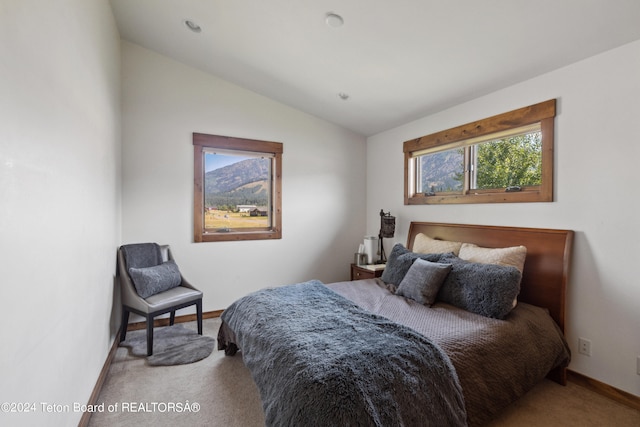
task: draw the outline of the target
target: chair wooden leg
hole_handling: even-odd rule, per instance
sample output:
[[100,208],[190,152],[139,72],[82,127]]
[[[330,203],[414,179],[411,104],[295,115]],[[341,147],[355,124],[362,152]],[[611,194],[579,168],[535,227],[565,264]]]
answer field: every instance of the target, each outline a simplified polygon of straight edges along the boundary
[[148,317],[147,320],[147,356],[151,356],[153,353],[153,317]]
[[174,325],[175,319],[175,310],[174,310],[170,312],[170,326]]
[[203,334],[202,321],[202,301],[201,299],[197,301],[196,300],[197,318],[197,322],[198,334],[201,335]]
[[126,337],[129,316],[129,312],[123,305],[122,310],[121,322],[120,335],[120,342],[124,341]]

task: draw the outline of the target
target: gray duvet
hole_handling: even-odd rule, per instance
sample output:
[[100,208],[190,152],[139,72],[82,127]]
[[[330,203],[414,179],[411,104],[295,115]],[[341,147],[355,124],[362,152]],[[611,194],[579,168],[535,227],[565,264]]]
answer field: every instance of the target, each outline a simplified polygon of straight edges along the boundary
[[240,348],[244,362],[249,369],[260,391],[267,425],[274,426],[466,426],[465,404],[458,378],[449,358],[439,346],[414,330],[365,310],[316,280],[300,284],[262,290],[241,298],[224,311],[218,340],[220,348],[230,355]]

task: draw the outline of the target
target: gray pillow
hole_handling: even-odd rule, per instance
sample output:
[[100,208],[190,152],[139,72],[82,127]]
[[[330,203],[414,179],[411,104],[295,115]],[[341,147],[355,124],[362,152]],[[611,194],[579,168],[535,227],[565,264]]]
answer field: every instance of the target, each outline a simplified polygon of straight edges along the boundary
[[452,268],[450,264],[435,263],[418,258],[414,262],[401,282],[397,289],[396,294],[412,299],[421,304],[430,306],[435,302],[439,289]]
[[452,264],[452,268],[441,287],[437,297],[438,301],[445,302],[474,313],[488,317],[502,319],[512,310],[514,301],[520,290],[521,273],[517,268],[509,266],[475,263],[463,260],[452,254],[446,254],[441,257],[440,262]]
[[174,261],[170,260],[159,265],[151,267],[141,268],[129,268],[129,273],[136,289],[137,293],[143,298],[147,298],[151,296],[179,286],[181,283],[181,276],[178,267]]
[[381,278],[387,285],[391,284],[397,286],[401,283],[404,277],[416,259],[422,259],[433,262],[438,262],[442,254],[420,254],[412,252],[399,243],[393,247],[391,252],[388,257],[386,265]]

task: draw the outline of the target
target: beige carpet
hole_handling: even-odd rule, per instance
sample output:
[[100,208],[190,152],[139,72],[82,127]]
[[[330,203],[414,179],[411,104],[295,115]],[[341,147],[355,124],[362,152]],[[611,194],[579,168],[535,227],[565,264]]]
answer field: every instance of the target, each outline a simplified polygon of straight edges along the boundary
[[[148,366],[144,360],[129,355],[127,348],[119,348],[99,398],[97,412],[92,415],[89,425],[95,427],[110,426],[208,426],[243,427],[264,426],[264,420],[258,391],[240,357],[224,357],[224,353],[216,351],[209,357],[193,364],[163,367]],[[609,400],[571,382],[566,388],[545,380],[525,396],[507,409],[489,427],[522,426],[579,426],[583,427],[598,426],[635,427],[640,426],[640,412]],[[219,325],[219,319],[206,319],[204,323],[204,334],[216,337]],[[189,327],[195,329],[195,323],[185,323]]]

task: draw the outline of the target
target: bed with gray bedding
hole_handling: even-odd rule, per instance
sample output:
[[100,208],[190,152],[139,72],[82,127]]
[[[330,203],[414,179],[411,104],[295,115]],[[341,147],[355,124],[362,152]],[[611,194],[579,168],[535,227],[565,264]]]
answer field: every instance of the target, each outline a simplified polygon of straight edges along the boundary
[[409,250],[417,232],[428,232],[440,239],[467,237],[475,244],[494,247],[524,244],[528,249],[525,267],[518,288],[518,305],[505,315],[478,315],[470,307],[441,300],[426,304],[396,293],[397,287],[376,279],[323,284],[318,281],[258,291],[238,300],[224,312],[218,338],[219,347],[231,356],[239,350],[261,393],[267,425],[401,425],[410,426],[483,425],[508,405],[523,395],[547,375],[563,383],[571,354],[563,336],[564,316],[564,287],[567,280],[572,231],[425,223],[412,223],[408,243]]

